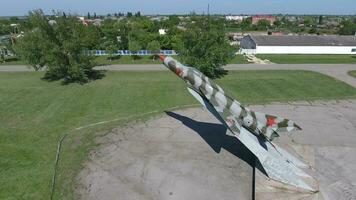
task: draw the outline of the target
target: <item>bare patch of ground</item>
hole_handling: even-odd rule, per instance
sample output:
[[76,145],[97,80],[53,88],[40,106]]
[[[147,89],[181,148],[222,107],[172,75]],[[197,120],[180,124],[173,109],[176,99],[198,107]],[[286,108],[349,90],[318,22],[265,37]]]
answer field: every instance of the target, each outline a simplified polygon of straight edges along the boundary
[[[167,199],[252,199],[253,183],[253,156],[238,140],[226,133],[226,129],[209,113],[199,107],[166,113],[168,115],[137,124],[132,123],[126,127],[116,129],[103,137],[97,138],[97,142],[101,144],[99,149],[91,152],[89,160],[78,178],[79,185],[77,192],[81,199],[124,199],[150,199],[154,200]],[[287,104],[277,104],[261,106],[250,106],[254,110],[292,119],[304,129],[291,135],[285,135],[278,139],[277,143],[300,157],[314,168],[312,173],[318,180],[320,192],[315,194],[307,194],[284,189],[269,180],[256,169],[256,199],[356,199],[356,100],[335,102],[302,102]]]
[[267,59],[261,59],[252,54],[248,54],[247,56],[246,54],[247,60],[248,62],[258,64],[275,64],[273,63]]

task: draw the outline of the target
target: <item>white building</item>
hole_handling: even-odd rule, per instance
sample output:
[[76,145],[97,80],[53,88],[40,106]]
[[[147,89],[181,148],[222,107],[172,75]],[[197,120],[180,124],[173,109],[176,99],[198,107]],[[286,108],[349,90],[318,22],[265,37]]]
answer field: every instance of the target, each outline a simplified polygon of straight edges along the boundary
[[228,21],[242,21],[242,20],[250,17],[251,16],[237,15],[227,15],[229,16],[225,16],[225,19]]
[[166,35],[166,31],[168,30],[164,29],[159,29],[159,35]]
[[248,35],[242,39],[240,44],[242,49],[240,53],[253,54],[356,54],[356,36],[294,36],[290,35],[280,36],[258,36]]

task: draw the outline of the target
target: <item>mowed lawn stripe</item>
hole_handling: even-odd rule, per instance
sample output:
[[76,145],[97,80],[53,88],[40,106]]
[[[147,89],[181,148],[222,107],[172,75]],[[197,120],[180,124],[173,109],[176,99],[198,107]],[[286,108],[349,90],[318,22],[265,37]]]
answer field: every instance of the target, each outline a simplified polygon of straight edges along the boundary
[[[47,199],[49,193],[57,142],[63,134],[77,127],[103,121],[155,111],[161,112],[172,107],[193,104],[197,103],[187,91],[184,83],[173,74],[169,72],[107,72],[105,78],[83,85],[74,84],[68,85],[62,85],[58,82],[47,82],[40,79],[44,74],[40,72],[29,72],[25,73],[0,73],[0,177],[0,199]],[[224,88],[245,104],[254,104],[283,101],[356,98],[356,89],[340,81],[314,72],[302,71],[234,71],[224,78],[216,81]],[[64,165],[59,176],[67,177],[66,185],[59,184],[60,191],[66,191],[61,194],[66,195],[72,188],[77,173],[89,147],[85,146],[77,151],[71,151],[71,160],[61,160]],[[76,143],[83,145],[90,137],[84,137]]]

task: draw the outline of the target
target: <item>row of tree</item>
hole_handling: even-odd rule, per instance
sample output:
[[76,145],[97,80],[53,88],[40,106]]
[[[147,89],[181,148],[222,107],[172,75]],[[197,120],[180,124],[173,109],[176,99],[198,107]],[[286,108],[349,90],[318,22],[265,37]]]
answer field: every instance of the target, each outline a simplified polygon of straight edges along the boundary
[[[121,13],[121,12],[111,14],[107,14],[106,17],[125,17],[125,16],[128,17],[133,17],[133,16],[137,17],[141,17],[141,12],[139,11],[135,13],[129,12],[125,13]],[[92,13],[88,12],[87,15],[87,19],[96,19],[100,18],[101,19],[105,18],[105,16],[101,15],[97,15],[96,12]]]
[[[151,50],[168,49],[174,48],[180,52],[179,58],[186,64],[196,67],[208,76],[214,78],[221,76],[223,73],[221,66],[225,65],[233,56],[234,50],[230,45],[225,35],[224,24],[218,20],[205,16],[195,16],[191,22],[186,25],[186,30],[181,30],[176,27],[179,22],[174,16],[159,26],[155,22],[139,17],[129,21],[123,21],[119,23],[109,20],[105,21],[102,27],[97,27],[93,25],[85,25],[73,16],[63,15],[56,19],[56,23],[48,23],[48,19],[40,9],[29,13],[28,23],[24,27],[24,36],[17,40],[14,46],[14,50],[20,57],[24,59],[37,70],[45,68],[45,74],[44,79],[51,80],[58,80],[62,79],[65,83],[75,82],[84,83],[102,76],[100,72],[92,69],[95,65],[94,58],[83,54],[84,51],[104,47],[110,51],[114,51],[119,48],[137,51],[143,48]],[[158,29],[162,27],[168,29],[167,34],[162,36],[158,35]]]
[[[57,23],[49,23],[49,18],[40,10],[30,12],[27,22],[21,25],[21,30],[24,32],[24,36],[17,40],[13,48],[17,55],[24,59],[37,70],[46,67],[45,79],[50,80],[57,80],[61,79],[65,82],[77,82],[84,83],[101,76],[100,72],[93,70],[95,65],[94,58],[83,54],[85,50],[104,49],[113,53],[117,50],[122,49],[128,49],[132,51],[137,51],[143,49],[154,51],[162,49],[173,49],[179,52],[179,56],[182,61],[187,64],[198,68],[209,77],[216,78],[224,74],[221,66],[225,65],[233,57],[236,50],[231,47],[226,36],[226,29],[230,28],[224,18],[218,17],[202,16],[192,15],[189,20],[181,20],[176,16],[170,16],[167,20],[155,21],[136,13],[135,16],[124,18],[120,20],[106,19],[101,26],[85,25],[74,16],[66,14],[58,14],[59,17],[53,18]],[[355,20],[344,22],[339,34],[354,34],[355,30]],[[268,21],[262,20],[256,25],[257,29],[267,28],[272,25]],[[281,27],[290,25],[288,20],[283,18],[279,21],[276,21],[273,25]],[[251,26],[251,19],[246,19],[240,23],[240,26]],[[166,29],[166,34],[160,35],[158,29]]]
[[[153,21],[145,17],[139,17],[127,18],[120,21],[109,19],[105,20],[100,28],[103,37],[102,38],[103,41],[100,44],[99,49],[130,49],[128,50],[143,49],[153,50],[162,49],[178,49],[179,43],[181,43],[181,34],[184,32],[176,27],[179,23],[179,18],[175,16],[171,16],[168,20],[162,21]],[[165,35],[159,35],[159,29],[163,29],[167,30]]]
[[355,35],[356,37],[356,18],[352,19],[354,20],[349,20],[342,22],[342,27],[339,31],[339,34],[342,35]]

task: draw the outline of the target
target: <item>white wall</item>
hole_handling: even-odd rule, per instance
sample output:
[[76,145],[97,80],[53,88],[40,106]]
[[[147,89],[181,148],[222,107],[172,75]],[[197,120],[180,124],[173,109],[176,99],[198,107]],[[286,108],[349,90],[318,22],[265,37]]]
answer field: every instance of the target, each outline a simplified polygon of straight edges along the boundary
[[342,46],[343,47],[335,46],[257,46],[256,49],[256,54],[356,54],[356,52],[352,52],[352,49],[356,49],[356,46],[352,47],[348,47]]
[[256,49],[241,49],[235,54],[256,54]]

